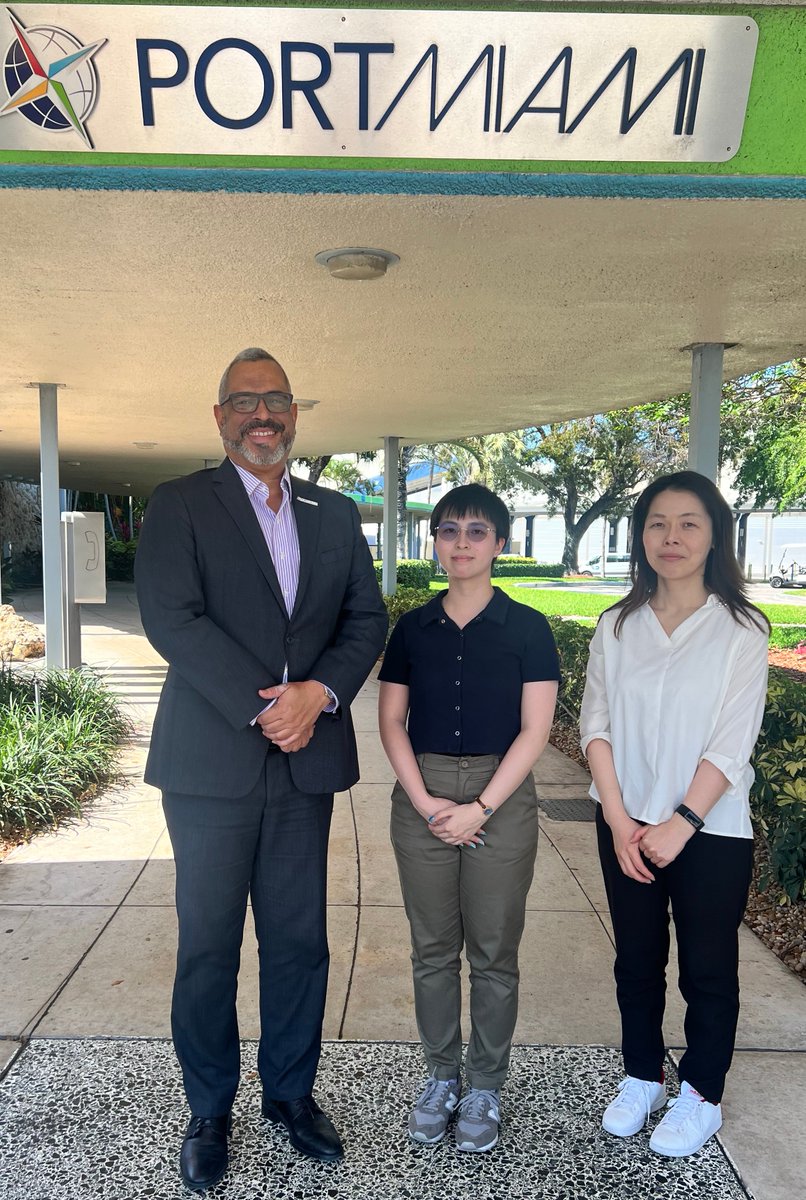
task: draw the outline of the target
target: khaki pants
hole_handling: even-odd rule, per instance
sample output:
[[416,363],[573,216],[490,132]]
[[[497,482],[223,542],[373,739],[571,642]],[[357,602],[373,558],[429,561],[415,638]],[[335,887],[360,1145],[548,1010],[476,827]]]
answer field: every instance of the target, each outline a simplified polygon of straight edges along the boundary
[[[474,849],[447,845],[434,836],[398,782],[392,794],[391,837],[397,861],[404,902],[411,929],[413,976],[416,1019],[429,1070],[439,1079],[458,1078],[462,1062],[460,955],[464,944],[469,962],[471,1031],[466,1060],[466,1076],[471,1087],[497,1089],[505,1082],[517,1013],[519,980],[518,949],[524,926],[526,897],[533,877],[538,835],[538,812],[532,773],[484,825],[486,846]],[[457,757],[425,753],[417,758],[428,793],[462,803],[472,803],[493,776],[500,760],[497,756]]]

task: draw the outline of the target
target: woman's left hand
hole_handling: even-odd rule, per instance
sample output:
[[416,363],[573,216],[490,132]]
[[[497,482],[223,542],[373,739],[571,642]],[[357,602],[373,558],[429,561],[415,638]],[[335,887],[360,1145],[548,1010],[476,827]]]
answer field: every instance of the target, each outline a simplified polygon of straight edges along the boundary
[[448,845],[483,845],[484,830],[480,827],[483,823],[483,815],[479,806],[474,803],[457,804],[448,811],[437,815],[429,824],[433,833]]
[[695,832],[692,826],[682,819],[674,817],[660,824],[640,827],[633,835],[631,840],[638,843],[643,854],[650,862],[659,867],[666,867],[676,859]]

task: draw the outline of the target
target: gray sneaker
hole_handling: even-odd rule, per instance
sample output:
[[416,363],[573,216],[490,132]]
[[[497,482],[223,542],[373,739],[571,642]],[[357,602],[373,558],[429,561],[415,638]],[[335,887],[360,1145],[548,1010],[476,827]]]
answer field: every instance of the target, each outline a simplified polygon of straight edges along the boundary
[[456,1145],[459,1150],[471,1152],[484,1152],[493,1148],[498,1141],[500,1117],[500,1093],[498,1089],[492,1090],[470,1088],[459,1105],[455,1134]]
[[416,1141],[427,1144],[437,1143],[444,1137],[449,1121],[459,1101],[461,1086],[458,1080],[438,1080],[432,1075],[428,1079],[409,1116],[408,1125],[409,1135]]

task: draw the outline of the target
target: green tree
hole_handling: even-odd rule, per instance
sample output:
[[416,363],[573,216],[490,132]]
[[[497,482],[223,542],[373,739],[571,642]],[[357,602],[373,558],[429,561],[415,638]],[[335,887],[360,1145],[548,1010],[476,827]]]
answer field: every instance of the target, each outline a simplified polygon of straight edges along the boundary
[[598,517],[620,517],[629,511],[636,488],[656,474],[682,466],[685,453],[685,437],[682,425],[686,415],[685,404],[677,400],[483,437],[472,437],[424,448],[426,459],[433,455],[446,470],[450,482],[482,482],[507,498],[520,489],[545,494],[549,513],[562,515],[565,523],[564,567],[570,572],[577,572],[579,541]]
[[295,462],[307,467],[308,471],[308,481],[316,485],[329,464],[333,456],[329,454],[317,456],[302,456],[295,458]]
[[346,459],[327,454],[318,456],[300,456],[293,461],[307,467],[309,483],[318,483],[323,476],[335,482],[339,490],[344,492],[359,491],[365,494],[373,494],[371,484],[361,476],[357,466],[359,462],[371,462],[375,456],[375,451],[359,451],[354,454],[355,464],[351,463]]
[[630,510],[635,492],[644,483],[663,471],[676,469],[683,464],[685,440],[680,427],[684,411],[681,405],[670,402],[626,409],[525,430],[512,449],[512,453],[495,465],[494,481],[499,490],[512,489],[512,481],[546,495],[549,513],[562,515],[566,529],[562,562],[569,573],[577,571],[580,540],[599,517],[619,518]]
[[722,392],[720,458],[724,468],[732,478],[742,504],[752,499],[754,508],[772,503],[779,511],[806,506],[806,359],[801,358],[725,384]]

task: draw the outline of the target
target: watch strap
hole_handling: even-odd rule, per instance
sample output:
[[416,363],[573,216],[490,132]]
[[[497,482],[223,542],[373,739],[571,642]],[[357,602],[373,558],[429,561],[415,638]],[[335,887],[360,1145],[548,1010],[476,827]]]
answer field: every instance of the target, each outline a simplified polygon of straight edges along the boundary
[[690,808],[684,804],[680,804],[674,811],[682,816],[697,832],[704,827],[704,820]]

